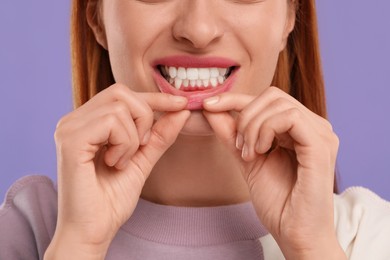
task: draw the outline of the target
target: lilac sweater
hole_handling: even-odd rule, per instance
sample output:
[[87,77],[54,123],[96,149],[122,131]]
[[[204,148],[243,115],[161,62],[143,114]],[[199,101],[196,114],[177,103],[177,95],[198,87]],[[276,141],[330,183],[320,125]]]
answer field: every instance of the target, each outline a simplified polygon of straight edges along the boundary
[[[227,206],[200,208],[177,207],[157,205],[141,199],[131,217],[121,228],[114,239],[107,253],[106,259],[167,259],[172,260],[176,259],[197,260],[239,259],[248,260],[252,259],[279,260],[285,259],[282,252],[273,238],[259,222],[251,203],[246,203]],[[0,260],[29,260],[42,259],[55,230],[57,210],[57,194],[55,185],[47,177],[39,176],[32,176],[23,178],[15,183],[8,192],[5,200],[0,209]],[[364,188],[358,187],[351,187],[339,195],[334,195],[335,230],[341,246],[350,260],[390,260],[390,203],[382,199],[372,192]]]
[[[132,216],[121,228],[114,239],[105,259],[212,259],[216,260],[221,259],[263,259],[263,248],[259,239],[268,233],[259,221],[251,203],[215,207],[193,208],[166,206],[156,204],[140,199],[138,204]],[[43,259],[44,253],[50,242],[55,230],[57,210],[57,194],[55,185],[46,176],[29,176],[19,180],[8,191],[5,201],[0,209],[0,260],[12,260]]]

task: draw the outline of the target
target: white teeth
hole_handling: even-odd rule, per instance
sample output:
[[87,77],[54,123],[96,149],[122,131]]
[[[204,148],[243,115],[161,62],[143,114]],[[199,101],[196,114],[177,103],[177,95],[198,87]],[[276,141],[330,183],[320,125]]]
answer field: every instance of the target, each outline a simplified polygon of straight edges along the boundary
[[224,77],[222,76],[218,76],[218,78],[217,79],[219,84],[223,84],[224,80]]
[[202,82],[203,84],[202,80],[198,79],[197,81],[196,79],[196,86],[198,87],[202,87]]
[[203,84],[204,87],[208,87],[209,85],[210,80],[208,79],[204,79],[206,80],[202,80]]
[[189,85],[189,81],[190,80],[187,79],[183,80],[183,85],[184,87],[188,87]]
[[177,72],[177,76],[178,78],[183,80],[186,79],[187,79],[187,73],[185,68],[181,67],[179,67]]
[[204,88],[211,87],[216,87],[223,84],[226,79],[226,74],[229,68],[218,68],[214,67],[210,68],[194,68],[174,67],[164,66],[162,74],[166,77],[168,82],[176,88],[179,89],[182,87],[188,88],[189,86],[194,87]]
[[200,68],[199,71],[199,79],[203,80],[211,78],[210,77],[210,69],[204,68]]
[[198,78],[198,69],[194,68],[188,68],[187,71],[187,78],[190,80],[197,80]]
[[182,84],[183,80],[181,79],[176,78],[174,84],[175,82],[175,87],[176,89],[180,89],[180,88]]
[[211,68],[210,71],[210,77],[213,78],[217,78],[220,74],[218,68]]
[[177,69],[174,67],[169,67],[169,74],[170,78],[175,78],[177,75]]
[[220,68],[218,69],[219,71],[219,75],[224,76],[225,76],[227,72],[227,68]]
[[217,78],[213,77],[214,78],[210,78],[210,84],[213,86],[211,87],[216,87],[218,85],[218,81]]

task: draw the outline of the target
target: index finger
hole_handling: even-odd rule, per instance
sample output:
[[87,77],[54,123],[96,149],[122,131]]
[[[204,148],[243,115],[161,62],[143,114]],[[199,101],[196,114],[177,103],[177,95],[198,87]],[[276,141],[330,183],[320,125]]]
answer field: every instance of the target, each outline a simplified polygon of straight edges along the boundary
[[184,109],[187,103],[187,99],[184,97],[180,97],[162,93],[141,93],[132,91],[129,87],[119,83],[117,83],[100,92],[71,114],[75,117],[84,117],[103,105],[119,101],[123,102],[126,106],[137,128],[140,140],[143,140],[145,135],[150,129],[153,123],[153,111],[179,111]]
[[256,97],[250,95],[237,93],[226,92],[226,93],[221,94],[204,100],[204,104],[203,105],[204,109],[210,112],[214,112],[231,111],[241,112],[244,108],[248,106],[248,104],[252,102]]
[[136,93],[136,96],[145,101],[148,105],[153,111],[169,112],[173,112],[181,110],[185,108],[188,102],[187,98],[181,96],[177,96],[165,93],[155,92],[146,92],[148,93],[142,92],[138,92],[140,93]]

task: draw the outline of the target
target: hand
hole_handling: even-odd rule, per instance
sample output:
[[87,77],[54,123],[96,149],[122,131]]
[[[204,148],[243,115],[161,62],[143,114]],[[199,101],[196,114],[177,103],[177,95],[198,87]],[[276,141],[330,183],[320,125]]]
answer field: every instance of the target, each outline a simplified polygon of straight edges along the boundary
[[241,166],[243,175],[249,187],[253,204],[262,223],[266,226],[277,242],[287,258],[300,259],[304,256],[310,256],[325,257],[317,254],[323,251],[321,247],[327,245],[339,248],[334,229],[333,206],[333,189],[335,164],[338,147],[338,138],[334,133],[329,122],[310,111],[296,100],[278,88],[270,87],[262,95],[255,97],[241,94],[225,93],[215,98],[211,98],[204,103],[205,115],[217,136],[235,155]]
[[[57,147],[59,204],[58,221],[54,239],[60,241],[65,237],[73,243],[81,246],[95,254],[99,250],[104,255],[111,241],[120,227],[131,215],[137,203],[143,186],[153,167],[160,157],[175,140],[189,115],[189,111],[183,111],[187,103],[185,98],[159,93],[135,93],[125,86],[117,84],[101,92],[81,107],[61,119],[57,127],[55,138]],[[162,115],[153,126],[154,111],[171,111]]]

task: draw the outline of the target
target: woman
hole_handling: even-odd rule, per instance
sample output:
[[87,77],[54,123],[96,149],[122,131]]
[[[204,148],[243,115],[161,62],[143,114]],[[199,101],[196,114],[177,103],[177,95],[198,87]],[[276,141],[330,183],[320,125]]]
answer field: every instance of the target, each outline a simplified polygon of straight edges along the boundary
[[[74,0],[72,14],[73,84],[76,109],[59,121],[55,135],[58,161],[58,193],[48,179],[38,177],[21,180],[10,191],[0,216],[2,228],[15,232],[15,239],[3,239],[0,256],[9,259],[30,257],[52,259],[280,259],[385,259],[390,253],[382,243],[390,231],[389,206],[366,190],[352,189],[340,196],[333,193],[336,189],[334,174],[338,140],[326,118],[323,83],[320,64],[314,2],[281,0],[270,1],[182,0],[161,1],[157,0],[131,1]],[[378,235],[374,228],[381,228]]]

